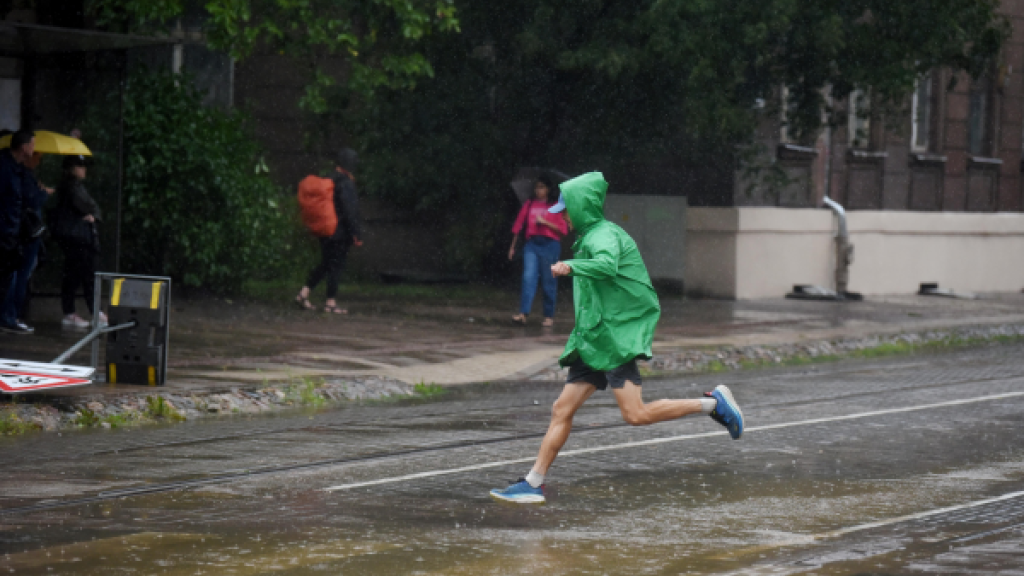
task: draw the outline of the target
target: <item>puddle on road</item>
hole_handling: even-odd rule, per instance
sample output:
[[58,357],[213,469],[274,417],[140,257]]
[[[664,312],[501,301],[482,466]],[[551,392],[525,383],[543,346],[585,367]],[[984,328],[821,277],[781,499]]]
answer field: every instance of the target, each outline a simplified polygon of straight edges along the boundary
[[[434,485],[437,490],[378,492],[322,493],[306,480],[279,478],[272,482],[235,485],[233,492],[213,489],[151,495],[8,519],[0,529],[0,574],[221,574],[574,574],[597,573],[662,574],[773,570],[780,567],[751,567],[794,550],[816,550],[829,542],[813,541],[811,536],[839,528],[978,499],[1024,483],[1024,461],[1012,461],[897,480],[808,479],[736,474],[725,465],[694,465],[682,474],[644,468],[553,486],[549,506],[529,509],[496,505],[460,480]],[[823,554],[814,560],[828,567],[854,561],[858,554]],[[895,549],[876,548],[870,555],[884,562],[907,559]],[[811,565],[786,567],[789,572],[843,573]]]
[[177,575],[212,574],[253,575],[280,572],[293,572],[299,569],[322,567],[361,556],[377,554],[394,546],[377,542],[355,541],[340,536],[315,542],[297,538],[266,541],[258,535],[233,534],[169,533],[142,532],[82,542],[60,545],[7,555],[0,562],[0,570],[12,573],[48,573],[107,576],[112,573]]

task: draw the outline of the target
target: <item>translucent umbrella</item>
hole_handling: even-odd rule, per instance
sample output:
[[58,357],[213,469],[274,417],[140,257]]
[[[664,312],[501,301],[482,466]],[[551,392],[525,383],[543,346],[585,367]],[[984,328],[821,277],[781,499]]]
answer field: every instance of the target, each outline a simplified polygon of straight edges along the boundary
[[[35,132],[35,151],[42,153],[66,155],[81,155],[92,156],[91,151],[78,139],[53,132],[40,130]],[[6,135],[0,139],[0,149],[9,147],[10,143],[11,135]]]
[[520,202],[524,203],[532,197],[535,182],[538,177],[543,174],[549,175],[554,181],[556,185],[568,180],[570,177],[564,173],[557,170],[533,167],[525,167],[518,170],[514,179],[510,184]]

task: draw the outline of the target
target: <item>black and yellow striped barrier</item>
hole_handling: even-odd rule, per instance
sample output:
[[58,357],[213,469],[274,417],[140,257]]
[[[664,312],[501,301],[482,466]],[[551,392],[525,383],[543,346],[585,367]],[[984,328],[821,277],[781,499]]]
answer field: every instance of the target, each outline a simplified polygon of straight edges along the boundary
[[109,383],[138,384],[154,386],[165,384],[166,355],[169,287],[168,282],[126,278],[112,278],[109,317],[110,325],[135,322],[135,327],[108,334],[106,351],[107,379]]

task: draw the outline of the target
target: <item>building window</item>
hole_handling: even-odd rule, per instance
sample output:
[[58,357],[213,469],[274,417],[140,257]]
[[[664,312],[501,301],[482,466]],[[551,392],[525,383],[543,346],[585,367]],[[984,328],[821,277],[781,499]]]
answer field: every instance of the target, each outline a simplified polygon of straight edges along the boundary
[[930,148],[932,117],[932,94],[933,82],[931,74],[927,74],[918,80],[912,99],[912,133],[911,144],[912,150],[919,152],[927,152]]
[[969,95],[968,128],[968,152],[973,156],[989,157],[992,153],[991,98],[992,94],[990,78],[986,77],[973,82]]
[[783,144],[796,144],[795,140],[792,137],[788,126],[790,102],[789,101],[789,92],[788,87],[783,86],[780,91],[780,142]]
[[850,148],[859,149],[866,149],[870,147],[870,105],[869,96],[863,91],[858,89],[850,93],[848,100],[848,144]]

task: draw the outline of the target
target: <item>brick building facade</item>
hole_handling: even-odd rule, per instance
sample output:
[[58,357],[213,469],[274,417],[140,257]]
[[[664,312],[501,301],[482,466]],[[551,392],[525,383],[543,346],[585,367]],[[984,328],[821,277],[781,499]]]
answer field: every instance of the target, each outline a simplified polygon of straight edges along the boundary
[[862,94],[856,93],[847,101],[848,123],[823,133],[811,146],[788,141],[781,121],[770,122],[761,128],[760,138],[790,181],[777,188],[754,184],[739,170],[735,181],[734,206],[820,207],[826,190],[829,196],[850,210],[896,210],[967,212],[1024,211],[1024,191],[1022,146],[1024,127],[1024,2],[1005,0],[1001,12],[1010,19],[1012,35],[1005,46],[999,64],[987,77],[973,80],[966,74],[953,75],[949,70],[936,70],[921,80],[913,94],[908,96],[907,113],[898,119],[859,115],[857,111],[871,108]]

